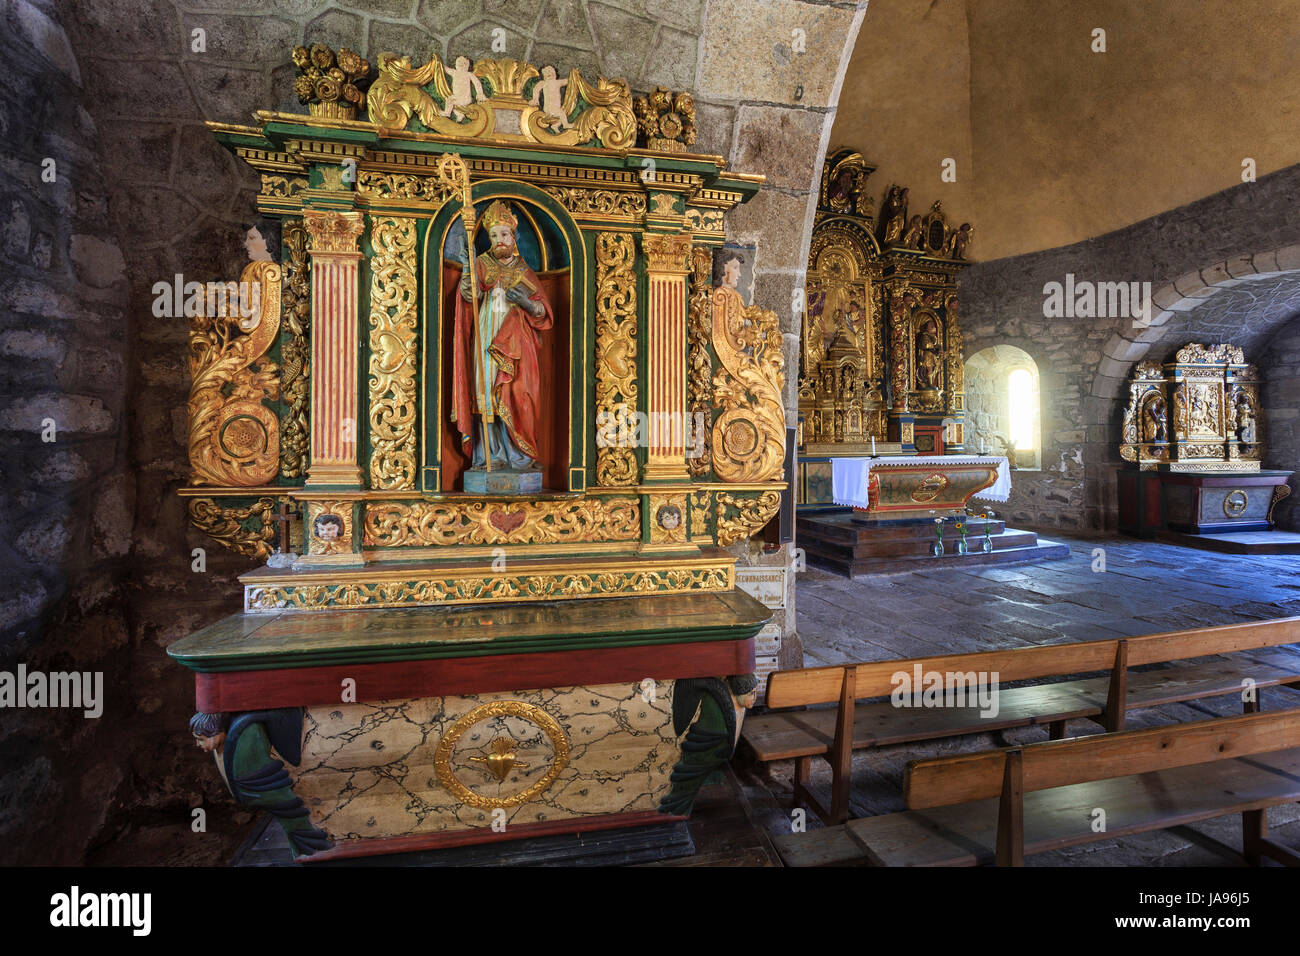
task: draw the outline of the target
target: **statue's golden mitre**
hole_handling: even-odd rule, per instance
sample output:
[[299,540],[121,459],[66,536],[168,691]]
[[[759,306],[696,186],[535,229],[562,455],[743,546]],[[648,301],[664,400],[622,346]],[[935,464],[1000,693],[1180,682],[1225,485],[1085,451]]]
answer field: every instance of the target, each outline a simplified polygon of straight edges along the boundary
[[481,221],[484,228],[489,231],[496,225],[504,223],[510,226],[512,232],[517,229],[518,222],[517,217],[513,215],[508,204],[498,199],[491,204],[483,215]]

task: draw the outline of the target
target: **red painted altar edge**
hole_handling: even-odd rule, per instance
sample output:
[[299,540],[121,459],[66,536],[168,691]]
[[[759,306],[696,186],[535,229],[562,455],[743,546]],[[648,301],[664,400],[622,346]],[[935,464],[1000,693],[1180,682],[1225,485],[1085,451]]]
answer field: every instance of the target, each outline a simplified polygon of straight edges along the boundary
[[512,691],[551,686],[638,682],[650,674],[662,680],[750,673],[754,667],[754,638],[736,641],[716,641],[674,645],[669,655],[662,646],[641,646],[452,659],[419,660],[196,674],[196,704],[200,712],[214,713],[338,703],[343,679],[355,680],[357,702]]

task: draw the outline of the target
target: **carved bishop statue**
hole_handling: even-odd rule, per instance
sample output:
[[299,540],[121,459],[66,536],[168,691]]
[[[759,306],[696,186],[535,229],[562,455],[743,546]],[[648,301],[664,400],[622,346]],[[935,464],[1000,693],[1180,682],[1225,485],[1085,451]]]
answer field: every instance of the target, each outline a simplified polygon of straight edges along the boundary
[[[453,386],[453,417],[466,452],[472,456],[471,468],[465,473],[466,491],[536,491],[542,486],[537,442],[540,383],[538,333],[552,328],[554,315],[538,278],[520,254],[516,245],[517,218],[503,200],[493,201],[481,219],[490,241],[489,250],[477,256],[463,274],[455,314]],[[500,471],[494,480],[486,476]]]

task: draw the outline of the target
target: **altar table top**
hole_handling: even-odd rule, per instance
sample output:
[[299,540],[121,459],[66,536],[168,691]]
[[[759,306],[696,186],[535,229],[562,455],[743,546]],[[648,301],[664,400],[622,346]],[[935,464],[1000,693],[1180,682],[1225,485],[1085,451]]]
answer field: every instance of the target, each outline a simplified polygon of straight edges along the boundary
[[406,661],[701,642],[748,640],[770,620],[772,611],[739,589],[563,601],[327,611],[288,610],[277,613],[233,614],[168,646],[169,656],[195,671],[207,672],[319,666],[355,662]]
[[1009,462],[1006,456],[964,455],[938,455],[934,456],[891,456],[851,458],[836,458],[832,460],[832,497],[835,504],[864,508],[868,507],[867,492],[870,473],[873,469],[907,465],[914,466],[918,465],[997,464],[998,478],[992,486],[977,493],[973,497],[1006,503],[1011,490],[1011,482]]

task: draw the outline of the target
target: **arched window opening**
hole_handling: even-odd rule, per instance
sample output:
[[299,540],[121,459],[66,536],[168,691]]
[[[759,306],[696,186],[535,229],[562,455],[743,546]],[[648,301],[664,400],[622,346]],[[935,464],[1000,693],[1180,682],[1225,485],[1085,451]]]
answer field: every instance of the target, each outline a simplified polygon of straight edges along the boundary
[[1017,468],[1029,470],[1041,468],[1042,451],[1039,375],[1036,363],[1028,353],[1015,346],[1004,344],[982,349],[967,360],[965,368],[966,404],[965,448],[969,452],[1008,456]]
[[1021,368],[1011,372],[1008,379],[1009,419],[1010,440],[1017,452],[1033,451],[1035,447],[1034,422],[1034,384],[1032,374],[1026,369]]

